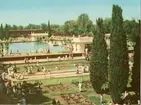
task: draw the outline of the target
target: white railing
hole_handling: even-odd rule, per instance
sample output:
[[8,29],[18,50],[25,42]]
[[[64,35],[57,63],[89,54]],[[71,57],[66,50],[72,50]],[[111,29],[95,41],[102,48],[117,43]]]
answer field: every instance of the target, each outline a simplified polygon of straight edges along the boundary
[[29,35],[34,36],[48,36],[48,33],[32,33]]
[[72,42],[92,42],[93,41],[93,37],[76,37],[78,38],[74,37],[72,40]]

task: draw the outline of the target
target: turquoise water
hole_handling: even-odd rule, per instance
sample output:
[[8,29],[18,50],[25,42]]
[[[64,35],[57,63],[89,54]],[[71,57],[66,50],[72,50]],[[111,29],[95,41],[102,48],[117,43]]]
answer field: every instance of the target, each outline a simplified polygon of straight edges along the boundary
[[40,42],[23,42],[25,43],[21,42],[23,43],[10,43],[9,45],[8,52],[11,52],[12,50],[13,53],[18,51],[19,53],[23,53],[32,52],[41,51],[42,49],[46,49],[46,50],[50,49],[51,54],[52,53],[64,51],[68,51],[68,49],[62,46],[54,46],[46,43]]

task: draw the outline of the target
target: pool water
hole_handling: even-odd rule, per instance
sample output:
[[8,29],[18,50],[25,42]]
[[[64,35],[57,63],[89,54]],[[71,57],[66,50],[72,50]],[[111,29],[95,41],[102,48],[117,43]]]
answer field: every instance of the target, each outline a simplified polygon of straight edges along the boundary
[[50,49],[51,54],[52,53],[55,53],[64,51],[68,51],[68,49],[63,46],[54,46],[46,43],[40,42],[23,42],[25,43],[22,42],[20,43],[10,43],[8,47],[8,51],[9,53],[12,52],[13,52],[13,53],[18,51],[20,53],[34,52],[38,51],[38,52],[42,50],[42,49],[46,50]]

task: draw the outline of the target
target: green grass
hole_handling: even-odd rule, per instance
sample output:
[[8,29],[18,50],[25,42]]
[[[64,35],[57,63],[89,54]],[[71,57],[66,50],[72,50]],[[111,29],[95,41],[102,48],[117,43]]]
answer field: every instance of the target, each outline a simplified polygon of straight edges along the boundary
[[[70,77],[64,78],[60,78],[61,83],[64,84],[70,84],[74,81],[80,81],[80,80],[82,77],[84,81],[89,80],[89,76],[84,76],[80,77]],[[47,85],[58,84],[58,79],[54,78],[53,78],[46,80],[42,80],[43,85]]]
[[[77,93],[81,94],[87,98],[95,104],[97,105],[101,105],[100,104],[99,100],[100,102],[99,95],[92,89],[94,88],[83,88],[81,89],[85,91],[80,93],[78,89],[78,86],[74,84],[71,83],[74,82],[79,82],[81,79],[82,77],[83,81],[88,81],[90,80],[89,76],[82,76],[80,77],[73,77],[57,78],[52,78],[44,80],[38,80],[42,82],[42,87],[46,85],[48,86],[51,85],[55,85],[59,83],[58,80],[60,80],[62,84],[67,84],[69,88],[68,90],[62,91],[60,90],[56,91],[52,91],[49,89],[43,88],[43,90],[47,90],[49,92],[44,92],[41,94],[35,96],[35,95],[28,97],[28,100],[30,104],[50,104],[52,99],[56,98],[55,97],[60,95],[61,94],[76,93],[77,95]],[[72,64],[77,63],[83,63],[85,64],[89,62],[85,60],[74,60],[70,61],[66,61],[54,62],[50,62],[40,63],[38,64],[43,64],[39,66],[47,65],[49,67],[51,66],[49,65],[54,65],[50,67],[52,67],[54,69],[48,68],[46,69],[56,70],[53,66],[56,65],[65,65],[63,66],[67,65],[68,66],[66,70],[69,70],[74,69],[74,65]],[[28,65],[26,64],[20,64],[16,66],[19,67],[20,67],[20,71],[24,71],[26,69],[23,67]],[[104,99],[107,101],[105,102],[109,102],[111,100],[110,96],[106,95],[105,94]],[[34,83],[36,81],[27,81],[30,83]],[[30,65],[34,65],[37,63],[31,63],[33,64],[28,64]],[[35,69],[34,71],[36,71]],[[34,69],[34,66],[33,67]]]
[[[78,89],[78,86],[77,86],[71,83],[74,82],[78,82],[82,79],[80,78],[83,78],[83,81],[88,81],[90,80],[89,76],[83,76],[81,77],[73,77],[63,78],[59,78],[62,84],[67,84],[69,88],[68,90],[62,90],[64,91],[59,90],[55,91],[50,90],[50,88],[43,88],[43,90],[46,90],[46,92],[44,91],[42,94],[32,95],[28,97],[28,102],[31,104],[40,104],[44,105],[47,104],[51,105],[50,104],[55,97],[60,95],[61,94],[66,94],[70,93],[81,94],[85,97],[87,98],[96,105],[101,105],[100,102],[99,96],[92,88],[84,89],[85,91],[80,93]],[[46,85],[48,86],[50,85],[54,85],[58,84],[58,79],[54,78],[50,78],[52,79],[42,80],[41,79],[42,85],[42,87]],[[109,102],[111,99],[109,95],[104,95],[104,100],[105,98],[106,102]],[[36,81],[31,81],[28,83],[33,83]],[[82,89],[83,91],[83,88]]]
[[100,98],[95,96],[91,96],[90,95],[89,100],[97,105],[101,105],[100,100]]

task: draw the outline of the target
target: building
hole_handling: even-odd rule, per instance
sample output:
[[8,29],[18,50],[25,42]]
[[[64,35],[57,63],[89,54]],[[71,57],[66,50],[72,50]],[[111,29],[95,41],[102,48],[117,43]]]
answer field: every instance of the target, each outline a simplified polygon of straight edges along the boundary
[[46,33],[31,33],[30,35],[31,41],[35,41],[39,38],[44,37],[48,37],[48,33],[44,32]]
[[82,37],[78,36],[80,37],[73,37],[71,42],[72,42],[73,49],[73,53],[84,53],[86,48],[92,44],[93,38],[94,37]]

